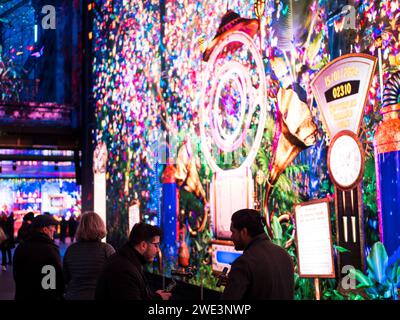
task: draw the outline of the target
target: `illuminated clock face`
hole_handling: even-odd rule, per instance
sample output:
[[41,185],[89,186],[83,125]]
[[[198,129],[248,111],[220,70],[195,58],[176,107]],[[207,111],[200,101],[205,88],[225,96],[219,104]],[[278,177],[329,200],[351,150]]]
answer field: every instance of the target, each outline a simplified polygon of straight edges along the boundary
[[361,176],[363,165],[362,149],[354,136],[346,134],[341,134],[338,138],[334,138],[329,150],[329,169],[331,177],[338,186],[344,188],[350,188],[357,183]]

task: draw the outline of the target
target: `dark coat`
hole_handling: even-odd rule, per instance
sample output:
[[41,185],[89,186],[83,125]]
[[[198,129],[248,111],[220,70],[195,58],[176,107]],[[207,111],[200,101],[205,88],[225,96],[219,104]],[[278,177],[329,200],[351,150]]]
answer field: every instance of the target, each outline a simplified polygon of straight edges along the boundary
[[78,223],[75,218],[71,217],[68,221],[69,235],[70,237],[74,237],[75,235]]
[[28,222],[24,221],[23,222],[19,230],[18,231],[18,241],[20,242],[25,241],[28,237],[29,236],[30,224]]
[[65,218],[62,218],[61,222],[60,223],[60,237],[61,239],[65,239],[66,235],[67,237],[68,221],[65,220]]
[[14,232],[14,219],[13,214],[11,214],[7,217],[3,216],[0,219],[0,225],[3,229],[3,230],[7,237],[7,240],[5,241],[1,244],[2,248],[6,249],[10,249],[15,247]]
[[151,291],[146,278],[143,268],[146,262],[142,255],[137,252],[129,243],[127,243],[107,260],[105,267],[104,267],[97,283],[95,298],[97,300],[161,300],[161,296]]
[[[62,270],[62,266],[58,247],[48,236],[42,233],[32,232],[26,240],[19,244],[15,250],[13,262],[13,273],[16,287],[15,300],[61,300],[63,295],[64,285]],[[56,273],[55,289],[44,289],[42,285],[42,280],[46,285],[52,281],[47,281],[52,273],[42,268],[45,266],[53,266]]]
[[241,256],[234,261],[229,272],[227,285],[222,296],[222,300],[292,300],[294,297],[294,269],[292,259],[284,249],[272,243],[268,238],[266,234],[262,234],[255,237],[247,247]]
[[111,245],[98,241],[79,241],[69,246],[65,253],[63,261],[63,266],[64,278],[66,286],[65,300],[94,300],[96,285],[98,278],[107,258],[111,256],[115,251]]

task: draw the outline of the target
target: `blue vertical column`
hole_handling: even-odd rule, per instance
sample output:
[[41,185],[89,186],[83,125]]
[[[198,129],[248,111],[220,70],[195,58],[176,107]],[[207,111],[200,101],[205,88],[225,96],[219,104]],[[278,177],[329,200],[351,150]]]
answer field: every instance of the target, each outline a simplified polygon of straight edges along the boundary
[[169,161],[162,175],[162,217],[163,241],[164,246],[165,244],[164,257],[175,257],[176,255],[178,236],[178,214],[179,206],[177,189],[175,177],[175,168],[171,161]]
[[[397,72],[389,81],[389,90],[385,89],[384,106],[381,110],[383,118],[376,131],[374,138],[374,143],[376,167],[377,197],[380,237],[385,247],[389,257],[400,257],[400,121],[399,117],[400,103],[398,103],[400,96],[400,72]],[[395,88],[397,92],[390,92]],[[391,100],[391,95],[395,96]]]

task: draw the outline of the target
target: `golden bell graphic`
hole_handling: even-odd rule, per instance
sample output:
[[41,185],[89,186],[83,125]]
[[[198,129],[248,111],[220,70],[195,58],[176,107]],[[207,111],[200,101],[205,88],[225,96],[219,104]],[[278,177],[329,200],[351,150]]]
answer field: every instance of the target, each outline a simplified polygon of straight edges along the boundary
[[281,174],[300,152],[317,142],[315,136],[317,131],[317,127],[313,121],[311,113],[307,105],[302,101],[294,90],[280,88],[277,96],[279,109],[278,114],[277,125],[275,130],[275,134],[278,138],[278,143],[274,146],[273,157],[270,167],[270,171],[267,180],[267,189],[264,200],[264,211],[266,214],[267,225],[270,226],[270,218],[268,212],[268,199],[276,182]]

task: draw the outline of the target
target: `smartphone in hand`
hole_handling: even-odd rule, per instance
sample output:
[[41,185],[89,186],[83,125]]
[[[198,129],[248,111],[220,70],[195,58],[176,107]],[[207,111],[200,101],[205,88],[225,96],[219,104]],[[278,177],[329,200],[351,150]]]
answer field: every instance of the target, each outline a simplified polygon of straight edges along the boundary
[[170,282],[169,284],[164,291],[167,292],[172,292],[172,291],[176,286],[177,284],[175,280],[172,280],[171,284]]
[[218,281],[216,285],[218,287],[222,286],[220,285],[224,285],[226,284],[227,276],[226,276],[228,271],[228,267],[224,267],[223,271],[222,272],[218,277]]

